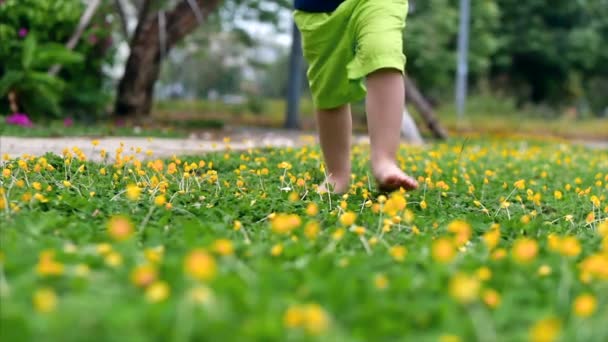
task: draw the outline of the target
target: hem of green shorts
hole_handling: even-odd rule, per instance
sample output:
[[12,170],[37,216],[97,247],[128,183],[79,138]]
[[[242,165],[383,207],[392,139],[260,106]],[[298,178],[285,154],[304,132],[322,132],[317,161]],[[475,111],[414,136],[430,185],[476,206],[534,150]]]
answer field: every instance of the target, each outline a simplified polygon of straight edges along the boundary
[[404,72],[406,60],[405,56],[400,57],[396,57],[393,53],[389,55],[379,56],[368,61],[365,61],[363,65],[361,63],[357,63],[351,67],[348,68],[348,78],[351,80],[357,80],[362,79],[373,72],[382,69],[396,69],[402,73]]
[[315,109],[319,109],[323,110],[336,108],[349,103],[357,102],[364,99],[366,95],[365,89],[363,85],[359,85],[362,89],[356,93],[350,96],[339,99],[335,99],[332,101],[316,102],[313,97],[313,104]]

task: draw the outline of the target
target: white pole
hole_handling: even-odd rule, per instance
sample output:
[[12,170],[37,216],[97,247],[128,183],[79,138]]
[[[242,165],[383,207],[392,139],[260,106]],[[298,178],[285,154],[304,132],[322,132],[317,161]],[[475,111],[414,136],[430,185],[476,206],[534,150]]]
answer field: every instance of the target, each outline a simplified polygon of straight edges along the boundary
[[455,93],[458,118],[462,119],[464,115],[466,102],[467,92],[468,56],[469,34],[470,6],[470,0],[460,0],[460,21],[458,39],[458,58],[456,84],[456,95]]

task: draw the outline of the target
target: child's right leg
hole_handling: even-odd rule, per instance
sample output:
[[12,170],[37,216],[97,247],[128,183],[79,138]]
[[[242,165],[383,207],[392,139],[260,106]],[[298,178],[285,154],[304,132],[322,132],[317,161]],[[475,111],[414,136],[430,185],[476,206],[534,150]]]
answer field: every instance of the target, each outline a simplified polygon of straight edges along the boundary
[[343,193],[347,192],[349,187],[351,170],[350,151],[352,124],[351,114],[349,105],[343,105],[339,107],[331,109],[320,109],[316,110],[316,119],[318,128],[319,138],[326,166],[327,179],[319,188],[320,192],[332,190],[336,193]]

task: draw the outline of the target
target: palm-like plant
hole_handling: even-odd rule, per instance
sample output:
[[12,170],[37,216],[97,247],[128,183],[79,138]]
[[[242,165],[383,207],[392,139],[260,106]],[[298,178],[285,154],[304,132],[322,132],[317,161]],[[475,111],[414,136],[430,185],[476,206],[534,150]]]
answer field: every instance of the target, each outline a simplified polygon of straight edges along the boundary
[[65,65],[82,62],[83,58],[81,54],[66,49],[63,45],[55,43],[38,44],[34,35],[30,34],[25,38],[21,51],[20,64],[11,66],[9,65],[0,79],[0,97],[8,95],[12,103],[11,107],[17,107],[31,114],[39,114],[46,113],[58,115],[60,111],[59,105],[65,82],[61,79],[48,73],[49,68],[55,65]]

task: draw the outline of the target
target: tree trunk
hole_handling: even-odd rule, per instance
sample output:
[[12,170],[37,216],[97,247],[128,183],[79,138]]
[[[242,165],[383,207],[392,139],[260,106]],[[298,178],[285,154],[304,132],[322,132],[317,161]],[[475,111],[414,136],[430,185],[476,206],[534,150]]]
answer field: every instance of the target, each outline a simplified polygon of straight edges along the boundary
[[145,0],[141,7],[138,24],[130,44],[130,55],[127,61],[124,74],[119,84],[115,108],[115,114],[124,117],[134,117],[139,120],[148,115],[152,106],[154,85],[160,74],[162,56],[166,56],[172,47],[197,28],[199,22],[191,4],[197,5],[204,19],[216,10],[222,0],[202,0],[182,1],[165,15],[166,35],[165,51],[161,51],[159,16],[158,12],[150,13],[151,1]]
[[444,128],[440,124],[430,104],[426,100],[409,77],[405,76],[404,78],[405,82],[405,89],[407,101],[410,101],[416,108],[428,127],[436,138],[442,139],[446,139],[448,135]]

